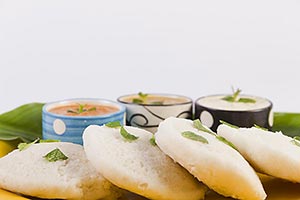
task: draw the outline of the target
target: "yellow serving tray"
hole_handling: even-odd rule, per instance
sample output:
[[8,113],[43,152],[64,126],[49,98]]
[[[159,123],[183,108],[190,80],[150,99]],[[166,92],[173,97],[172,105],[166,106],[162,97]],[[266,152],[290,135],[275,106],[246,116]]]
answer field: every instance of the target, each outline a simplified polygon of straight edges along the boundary
[[[273,178],[266,176],[260,175],[260,177],[262,181],[267,194],[268,195],[267,200],[300,200],[300,184],[297,184],[284,181],[279,179]],[[19,196],[16,194],[3,190],[0,189],[0,199],[3,200],[30,200],[27,198]],[[227,198],[220,195],[212,191],[208,191],[207,196],[206,194],[205,200],[230,200],[233,198]],[[121,198],[123,200],[146,200],[146,198],[141,198],[143,197],[136,196],[133,194],[129,194]]]

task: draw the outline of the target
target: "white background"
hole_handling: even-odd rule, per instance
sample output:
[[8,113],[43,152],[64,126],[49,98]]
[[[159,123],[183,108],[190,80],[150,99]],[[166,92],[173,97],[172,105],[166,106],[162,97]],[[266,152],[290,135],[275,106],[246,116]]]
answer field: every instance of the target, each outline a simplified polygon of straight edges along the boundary
[[299,76],[300,58],[300,2],[287,0],[277,1],[248,1],[212,0],[208,1],[140,0],[101,1],[31,0],[0,0],[0,112],[6,111],[22,104],[32,102],[45,102],[78,97],[90,97],[114,99],[123,94],[139,92],[174,93],[189,96],[194,99],[203,95],[231,92],[231,86],[239,87],[246,93],[268,98],[273,101],[275,111],[300,112]]

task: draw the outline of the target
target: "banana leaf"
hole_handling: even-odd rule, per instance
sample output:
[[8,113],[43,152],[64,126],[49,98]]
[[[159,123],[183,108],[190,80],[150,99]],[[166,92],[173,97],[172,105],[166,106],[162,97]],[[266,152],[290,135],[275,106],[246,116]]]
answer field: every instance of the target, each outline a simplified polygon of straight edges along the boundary
[[274,124],[272,130],[275,131],[281,131],[286,135],[294,137],[295,136],[300,136],[300,113],[292,113],[276,112],[278,113],[274,113]]
[[19,107],[11,111],[4,113],[0,115],[0,140],[14,140],[19,139],[25,142],[29,142],[34,140],[37,138],[42,138],[42,108],[44,104],[40,103],[29,103],[31,104],[26,104]]

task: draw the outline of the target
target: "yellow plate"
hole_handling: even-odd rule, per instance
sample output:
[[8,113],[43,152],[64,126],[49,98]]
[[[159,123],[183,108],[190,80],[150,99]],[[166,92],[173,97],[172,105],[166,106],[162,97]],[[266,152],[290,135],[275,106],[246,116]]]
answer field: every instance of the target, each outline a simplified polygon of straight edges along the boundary
[[[267,194],[268,195],[267,200],[300,200],[300,184],[296,184],[273,178],[265,176],[262,176],[262,181]],[[22,197],[10,192],[3,190],[0,189],[0,199],[11,200],[30,200],[27,198]],[[212,191],[210,191],[206,194],[205,200],[230,200],[233,198],[227,198],[219,195]],[[146,200],[145,198],[139,197],[133,194],[128,194],[121,199],[124,200]]]

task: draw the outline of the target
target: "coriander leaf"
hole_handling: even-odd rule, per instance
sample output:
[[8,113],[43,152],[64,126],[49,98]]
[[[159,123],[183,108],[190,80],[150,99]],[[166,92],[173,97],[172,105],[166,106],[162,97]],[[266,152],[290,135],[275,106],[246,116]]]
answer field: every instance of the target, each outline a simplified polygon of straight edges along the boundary
[[228,145],[234,149],[237,150],[237,149],[234,145],[234,144],[227,140],[223,137],[218,135],[216,135],[216,138],[220,141],[227,145]]
[[60,140],[52,139],[43,139],[39,140],[39,143],[49,143],[56,142],[60,142]]
[[37,139],[30,143],[22,143],[18,144],[18,148],[21,152],[22,151],[28,148],[32,145],[38,142],[39,140],[39,138],[37,138]]
[[197,119],[193,121],[193,127],[199,130],[200,131],[206,132],[214,135],[216,134],[208,128],[207,128],[204,126],[202,124],[199,119]]
[[150,139],[150,144],[153,144],[151,145],[156,146],[157,145],[155,139],[154,134]]
[[67,160],[68,158],[67,156],[62,153],[64,152],[62,152],[57,148],[53,150],[45,155],[44,157],[47,161],[51,162],[55,162],[61,160]]
[[122,126],[121,125],[120,133],[123,137],[125,140],[130,142],[138,139],[139,137],[136,136],[131,134],[125,130],[126,129]]
[[239,129],[239,127],[231,124],[222,120],[218,121],[222,124],[226,125],[232,128]]
[[133,102],[131,103],[142,104],[144,101],[140,99],[135,98],[131,101]]
[[203,136],[198,135],[193,132],[189,131],[185,131],[181,133],[182,136],[189,139],[196,141],[202,142],[203,143],[208,144],[207,138],[206,140]]
[[268,131],[268,129],[255,124],[254,123],[254,127],[258,129],[265,130],[263,131]]
[[121,127],[121,125],[120,121],[112,121],[114,122],[109,122],[104,125],[107,127],[112,128],[116,128]]

